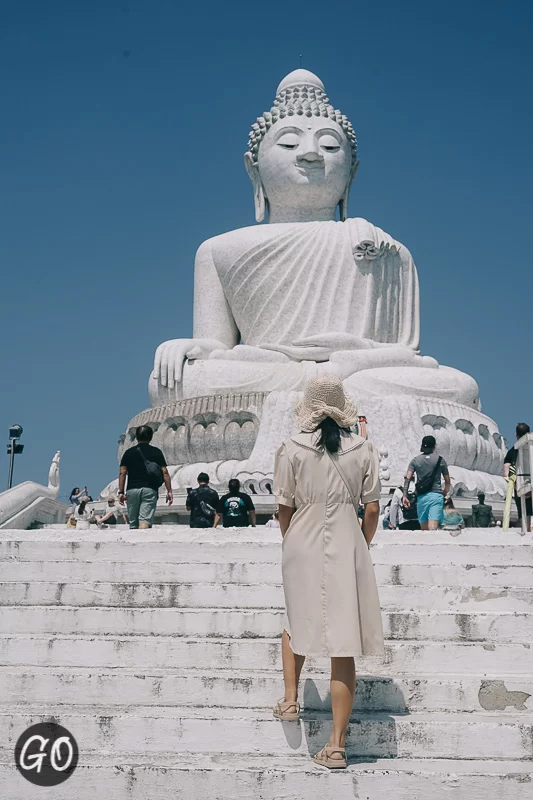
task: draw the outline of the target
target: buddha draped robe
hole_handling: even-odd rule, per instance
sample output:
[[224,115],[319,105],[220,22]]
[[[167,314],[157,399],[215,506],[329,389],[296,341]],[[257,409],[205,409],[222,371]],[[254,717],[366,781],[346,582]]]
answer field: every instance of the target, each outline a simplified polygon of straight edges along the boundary
[[419,350],[419,291],[416,267],[408,250],[380,229],[363,219],[355,218],[344,222],[324,221],[272,225],[272,235],[250,247],[225,269],[218,272],[243,344],[260,347],[264,345],[291,345],[304,337],[335,332],[354,335],[380,343],[395,343]]

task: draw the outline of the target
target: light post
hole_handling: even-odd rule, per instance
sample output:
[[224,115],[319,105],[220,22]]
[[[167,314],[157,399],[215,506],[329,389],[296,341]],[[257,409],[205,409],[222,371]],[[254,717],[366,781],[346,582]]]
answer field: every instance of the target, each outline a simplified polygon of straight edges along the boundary
[[14,461],[14,455],[23,453],[24,445],[19,443],[19,440],[23,432],[22,426],[18,425],[14,425],[9,428],[9,443],[7,446],[7,452],[10,457],[10,461],[8,485],[8,489],[12,488]]

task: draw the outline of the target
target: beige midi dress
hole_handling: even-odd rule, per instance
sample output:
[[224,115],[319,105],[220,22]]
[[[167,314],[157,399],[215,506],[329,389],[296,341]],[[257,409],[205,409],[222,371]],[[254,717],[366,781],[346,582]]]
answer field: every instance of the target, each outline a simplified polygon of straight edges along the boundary
[[[301,433],[283,443],[276,454],[274,488],[278,503],[296,509],[284,538],[282,548],[282,569],[286,608],[286,629],[291,639],[291,648],[297,655],[341,657],[365,655],[382,655],[384,647],[380,605],[372,560],[350,494],[329,455],[317,446],[318,433]],[[342,433],[340,452],[333,455],[347,479],[354,496],[363,503],[380,500],[379,458],[372,444],[355,434]]]

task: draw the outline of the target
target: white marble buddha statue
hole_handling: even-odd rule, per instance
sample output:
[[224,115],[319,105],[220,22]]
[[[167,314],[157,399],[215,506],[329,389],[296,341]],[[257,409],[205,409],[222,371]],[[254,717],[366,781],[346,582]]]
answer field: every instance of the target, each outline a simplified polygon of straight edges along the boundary
[[253,125],[244,162],[253,187],[257,225],[234,230],[205,241],[198,250],[195,261],[193,338],[167,341],[158,347],[149,384],[152,406],[160,406],[182,398],[255,391],[300,390],[311,375],[322,371],[340,375],[353,395],[409,394],[435,397],[479,408],[477,383],[467,375],[419,354],[419,292],[417,272],[410,251],[382,230],[361,218],[347,218],[349,193],[358,166],[356,138],[350,121],[330,104],[321,81],[314,74],[302,69],[290,73],[279,85],[273,107]]

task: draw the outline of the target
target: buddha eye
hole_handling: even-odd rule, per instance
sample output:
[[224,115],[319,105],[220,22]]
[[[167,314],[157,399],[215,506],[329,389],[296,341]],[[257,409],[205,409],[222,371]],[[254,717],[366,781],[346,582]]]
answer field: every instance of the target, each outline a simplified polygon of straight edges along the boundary
[[295,150],[299,145],[299,137],[295,133],[291,133],[287,132],[278,139],[277,144],[284,149],[291,150]]
[[337,138],[330,134],[324,134],[320,139],[320,145],[321,149],[329,153],[334,153],[340,151],[340,144]]

